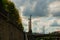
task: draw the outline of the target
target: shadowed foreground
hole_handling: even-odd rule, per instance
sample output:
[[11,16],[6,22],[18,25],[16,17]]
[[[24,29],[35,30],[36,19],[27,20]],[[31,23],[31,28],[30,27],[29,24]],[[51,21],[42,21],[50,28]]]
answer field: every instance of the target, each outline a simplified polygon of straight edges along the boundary
[[18,10],[16,9],[14,3],[11,2],[7,0],[0,0],[0,40],[24,40],[24,35],[23,28],[22,24],[21,19],[19,16]]

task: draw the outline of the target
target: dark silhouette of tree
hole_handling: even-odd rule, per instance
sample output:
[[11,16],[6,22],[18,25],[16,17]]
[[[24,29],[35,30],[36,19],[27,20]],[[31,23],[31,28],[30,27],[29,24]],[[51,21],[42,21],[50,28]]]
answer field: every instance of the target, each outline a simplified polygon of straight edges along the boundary
[[[1,15],[6,15],[4,17],[6,16],[6,18],[9,22],[11,22],[12,24],[16,25],[18,29],[19,28],[20,30],[23,30],[23,25],[22,25],[21,17],[19,16],[19,13],[15,6],[13,2],[7,0],[0,0],[0,12],[2,12],[0,13]],[[1,14],[2,13],[2,14]]]

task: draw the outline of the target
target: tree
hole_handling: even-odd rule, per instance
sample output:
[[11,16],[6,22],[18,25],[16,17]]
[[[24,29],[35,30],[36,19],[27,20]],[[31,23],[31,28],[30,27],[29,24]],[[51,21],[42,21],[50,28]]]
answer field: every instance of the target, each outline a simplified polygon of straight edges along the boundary
[[20,30],[23,30],[23,24],[22,26],[21,16],[20,18],[19,13],[15,6],[13,2],[6,0],[1,0],[0,3],[2,7],[2,10],[1,8],[2,11],[0,11],[1,12],[9,18],[7,19],[11,21],[9,22],[15,23],[13,24],[17,25],[18,28],[20,28]]

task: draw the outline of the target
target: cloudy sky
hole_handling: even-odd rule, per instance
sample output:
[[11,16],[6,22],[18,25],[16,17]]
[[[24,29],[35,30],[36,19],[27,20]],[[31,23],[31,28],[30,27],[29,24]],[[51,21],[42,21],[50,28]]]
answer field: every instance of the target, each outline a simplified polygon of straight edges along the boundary
[[42,33],[43,31],[43,25],[45,28],[45,33],[53,32],[56,31],[60,31],[60,0],[12,0],[12,2],[14,2],[16,6],[16,7],[19,11],[20,16],[22,17],[22,21],[24,26],[24,31],[28,32],[28,19],[31,13],[32,17],[32,31],[35,33]]

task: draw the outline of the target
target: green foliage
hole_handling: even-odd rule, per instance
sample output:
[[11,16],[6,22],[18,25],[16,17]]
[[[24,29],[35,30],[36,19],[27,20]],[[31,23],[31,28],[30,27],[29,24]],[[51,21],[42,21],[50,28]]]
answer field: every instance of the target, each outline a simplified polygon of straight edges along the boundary
[[3,6],[1,7],[4,9],[3,12],[4,10],[8,13],[6,14],[9,20],[15,24],[18,25],[21,30],[23,30],[22,22],[21,21],[21,17],[19,17],[19,13],[17,9],[15,7],[14,3],[10,1],[6,0],[1,0],[0,2]]
[[3,4],[2,6],[3,3],[2,0],[0,0],[0,12],[2,9]]

